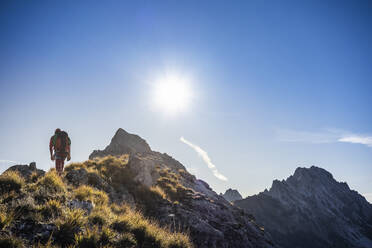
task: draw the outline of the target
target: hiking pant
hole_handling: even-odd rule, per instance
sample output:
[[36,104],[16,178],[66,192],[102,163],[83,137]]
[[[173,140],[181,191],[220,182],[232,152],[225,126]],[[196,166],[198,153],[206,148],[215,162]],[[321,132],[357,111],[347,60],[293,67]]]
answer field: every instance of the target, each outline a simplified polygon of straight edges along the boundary
[[64,166],[64,162],[66,158],[66,155],[64,154],[60,154],[56,153],[55,156],[55,160],[56,170],[58,174],[61,174],[63,172]]

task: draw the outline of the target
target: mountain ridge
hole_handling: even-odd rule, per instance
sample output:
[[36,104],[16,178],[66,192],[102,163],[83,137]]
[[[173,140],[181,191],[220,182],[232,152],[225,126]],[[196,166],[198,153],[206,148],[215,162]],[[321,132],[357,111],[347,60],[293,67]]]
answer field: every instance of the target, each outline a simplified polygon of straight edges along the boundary
[[[20,185],[15,193],[15,198],[2,200],[1,208],[11,211],[22,202],[29,202],[27,206],[31,215],[17,216],[15,220],[5,226],[5,236],[17,239],[22,238],[30,246],[35,241],[40,240],[44,244],[50,237],[52,243],[60,244],[67,241],[61,237],[60,233],[67,227],[70,214],[75,214],[75,209],[85,213],[82,219],[91,219],[93,214],[101,214],[100,211],[105,211],[104,216],[117,215],[114,220],[109,219],[104,229],[94,229],[98,225],[90,222],[82,228],[73,229],[73,233],[80,236],[69,235],[68,240],[69,244],[74,244],[81,239],[88,240],[90,236],[89,232],[98,232],[98,237],[104,235],[103,230],[108,229],[116,235],[112,242],[113,247],[121,247],[118,242],[126,237],[122,231],[128,231],[133,243],[138,244],[129,247],[164,247],[168,248],[179,247],[190,247],[188,239],[181,233],[188,233],[189,241],[196,247],[229,248],[251,248],[255,247],[264,248],[276,247],[271,238],[262,228],[255,223],[253,216],[232,205],[221,196],[214,192],[207,183],[190,174],[182,164],[167,154],[153,151],[144,139],[136,135],[131,134],[122,129],[118,129],[108,146],[103,150],[93,151],[89,160],[79,163],[72,163],[67,165],[61,181],[52,170],[46,173],[34,174],[34,167],[26,165],[14,166],[0,176],[0,189],[3,182],[14,177],[19,181],[27,181],[31,186]],[[127,210],[130,216],[138,216],[132,211],[139,210],[144,216],[135,217],[140,219],[144,230],[138,233],[137,227],[132,223],[128,228],[131,219],[117,209],[122,203],[135,210]],[[39,216],[44,210],[43,204],[48,207],[51,203],[63,209],[62,216],[39,220]],[[38,195],[44,191],[49,193],[42,197]],[[156,225],[147,222],[145,218],[152,220]],[[124,227],[119,222],[122,218],[124,222]],[[100,210],[103,203],[106,210]],[[15,170],[20,176],[13,175]],[[49,183],[55,186],[50,187]],[[49,188],[54,190],[49,192]]]
[[263,225],[277,243],[283,247],[372,247],[372,206],[364,197],[353,190],[344,182],[338,182],[334,179],[332,174],[324,169],[312,165],[310,168],[297,168],[294,173],[285,180],[274,180],[270,189],[253,196],[234,202],[235,205],[244,209],[255,216],[258,223]]

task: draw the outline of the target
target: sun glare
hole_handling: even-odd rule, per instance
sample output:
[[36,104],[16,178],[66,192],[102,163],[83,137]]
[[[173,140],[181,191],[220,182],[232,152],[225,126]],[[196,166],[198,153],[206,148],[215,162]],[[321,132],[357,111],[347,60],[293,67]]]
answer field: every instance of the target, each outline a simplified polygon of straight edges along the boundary
[[190,82],[185,78],[180,77],[176,75],[169,75],[159,79],[155,82],[154,101],[155,107],[160,110],[167,114],[175,114],[186,110],[190,104],[192,94],[190,86]]

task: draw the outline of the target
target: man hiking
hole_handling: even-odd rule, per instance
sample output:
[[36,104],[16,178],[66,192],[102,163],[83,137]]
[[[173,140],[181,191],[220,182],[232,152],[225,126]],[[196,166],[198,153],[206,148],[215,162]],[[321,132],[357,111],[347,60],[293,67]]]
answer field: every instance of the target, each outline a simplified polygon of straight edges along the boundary
[[[63,131],[61,131],[58,127],[55,131],[55,134],[51,137],[49,147],[50,151],[51,159],[53,162],[55,159],[55,164],[57,173],[61,176],[64,168],[64,162],[67,157],[67,161],[71,160],[70,151],[71,141],[69,137],[68,136],[67,132]],[[53,154],[53,150],[54,148],[54,152]]]

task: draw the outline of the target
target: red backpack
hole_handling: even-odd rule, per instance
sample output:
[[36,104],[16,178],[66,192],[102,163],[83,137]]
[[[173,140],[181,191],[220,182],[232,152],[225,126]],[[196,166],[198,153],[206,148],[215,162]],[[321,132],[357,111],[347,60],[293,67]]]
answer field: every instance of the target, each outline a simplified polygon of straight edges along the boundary
[[68,153],[70,144],[70,140],[68,136],[67,132],[63,131],[59,131],[55,136],[53,140],[53,143],[55,151],[58,152]]

